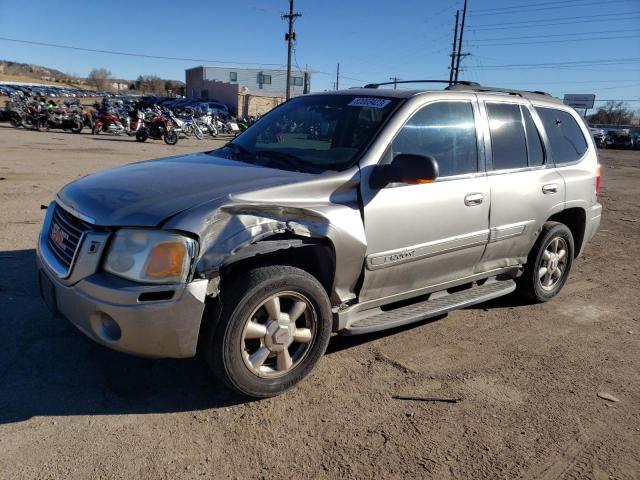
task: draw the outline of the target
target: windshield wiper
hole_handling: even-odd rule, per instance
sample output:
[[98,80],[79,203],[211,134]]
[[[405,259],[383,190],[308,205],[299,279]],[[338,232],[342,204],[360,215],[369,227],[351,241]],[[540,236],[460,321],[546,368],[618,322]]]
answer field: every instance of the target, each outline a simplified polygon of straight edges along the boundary
[[287,153],[275,150],[259,150],[255,152],[256,157],[265,157],[276,160],[293,169],[300,172],[307,172],[310,170],[317,170],[308,163],[303,161],[297,156]]

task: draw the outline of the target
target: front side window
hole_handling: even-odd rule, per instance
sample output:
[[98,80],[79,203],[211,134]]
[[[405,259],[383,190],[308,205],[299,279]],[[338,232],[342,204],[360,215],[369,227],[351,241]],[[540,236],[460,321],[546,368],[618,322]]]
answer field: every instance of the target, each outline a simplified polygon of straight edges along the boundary
[[582,131],[572,115],[564,111],[552,108],[536,107],[549,140],[550,147],[554,162],[558,165],[570,163],[577,161],[586,153],[588,147]]
[[427,105],[417,112],[402,128],[392,143],[391,147],[393,156],[403,153],[425,155],[433,157],[438,163],[440,177],[478,172],[478,156],[476,134],[472,104],[468,102],[452,102],[444,101]]
[[341,170],[352,165],[359,153],[366,147],[400,101],[396,98],[374,97],[362,97],[351,95],[310,95],[295,98],[273,110],[248,129],[230,144],[215,152],[227,157],[260,165],[317,173],[327,170]]
[[488,116],[491,141],[492,155],[492,169],[497,170],[521,168],[527,167],[528,163],[527,158],[527,149],[525,132],[519,105],[515,104],[499,103],[491,103],[487,102],[486,107]]

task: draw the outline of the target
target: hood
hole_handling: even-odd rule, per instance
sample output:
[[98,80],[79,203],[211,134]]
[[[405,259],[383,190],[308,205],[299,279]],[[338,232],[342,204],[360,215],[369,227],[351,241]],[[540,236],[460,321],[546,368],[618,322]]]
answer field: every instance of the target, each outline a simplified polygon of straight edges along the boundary
[[157,226],[169,217],[200,204],[226,196],[275,185],[284,185],[311,178],[311,174],[273,169],[218,157],[211,154],[200,153],[135,163],[93,174],[68,184],[57,195],[63,203],[93,220],[95,224],[105,226]]

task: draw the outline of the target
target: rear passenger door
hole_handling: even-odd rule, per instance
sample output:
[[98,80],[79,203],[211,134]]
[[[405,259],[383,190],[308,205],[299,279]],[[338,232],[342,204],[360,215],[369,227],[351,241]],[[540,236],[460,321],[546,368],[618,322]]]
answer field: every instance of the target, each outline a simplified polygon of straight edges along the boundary
[[547,218],[563,208],[565,189],[564,181],[551,162],[543,141],[541,123],[529,102],[499,101],[487,96],[480,103],[485,120],[485,147],[487,154],[487,173],[489,181],[491,204],[489,227],[490,231],[488,244],[478,269],[483,271],[525,263],[529,252]]

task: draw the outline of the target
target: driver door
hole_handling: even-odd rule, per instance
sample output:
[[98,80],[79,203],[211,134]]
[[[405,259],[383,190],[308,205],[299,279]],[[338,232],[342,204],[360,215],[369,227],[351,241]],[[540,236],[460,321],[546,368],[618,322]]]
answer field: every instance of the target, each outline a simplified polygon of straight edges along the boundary
[[365,231],[367,242],[366,265],[359,301],[363,302],[384,298],[459,279],[472,275],[483,254],[489,235],[490,188],[481,159],[481,143],[476,132],[480,132],[478,107],[474,95],[456,95],[455,99],[432,102],[419,108],[398,132],[380,163],[388,163],[399,153],[426,155],[434,157],[439,165],[439,176],[435,182],[424,184],[390,184],[380,189],[372,188],[367,178],[362,180]]

